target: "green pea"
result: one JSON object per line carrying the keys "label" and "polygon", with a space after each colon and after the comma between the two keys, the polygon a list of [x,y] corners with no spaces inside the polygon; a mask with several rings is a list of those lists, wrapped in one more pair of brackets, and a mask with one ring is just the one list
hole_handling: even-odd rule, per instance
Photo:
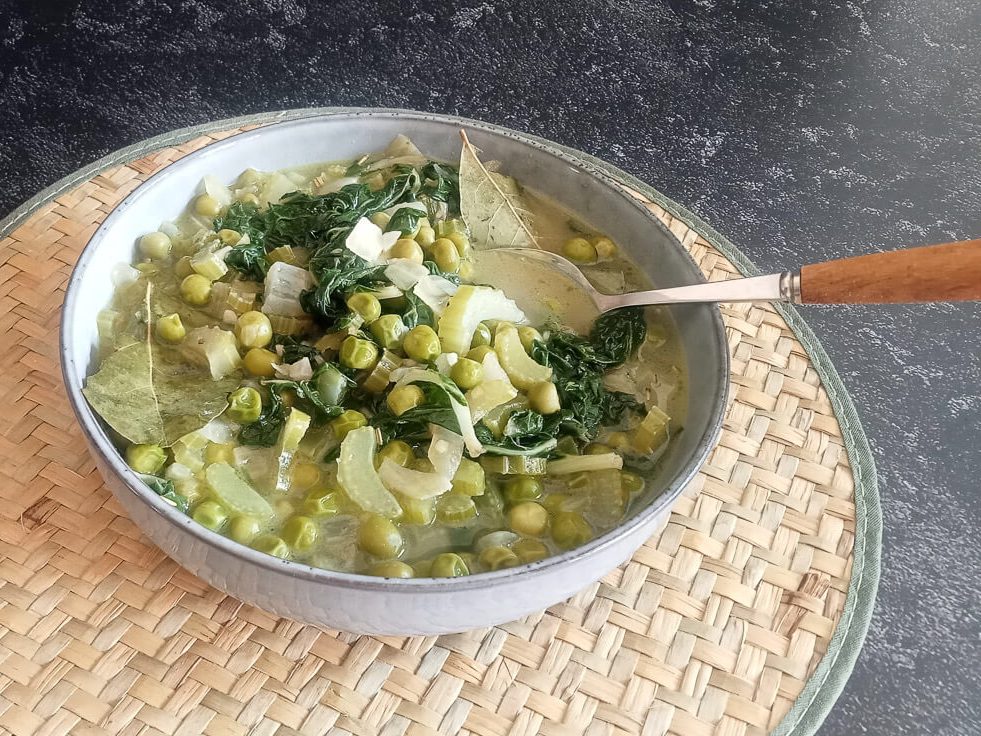
{"label": "green pea", "polygon": [[367,419],[364,414],[355,410],[346,410],[330,422],[330,426],[335,436],[338,440],[342,441],[350,431],[367,425]]}
{"label": "green pea", "polygon": [[200,524],[213,531],[218,531],[224,525],[228,518],[227,512],[222,505],[214,501],[202,501],[194,510],[191,517]]}
{"label": "green pea", "polygon": [[483,379],[483,368],[482,364],[468,358],[460,358],[452,367],[450,373],[450,377],[459,387],[465,391],[475,387],[481,383]]}
{"label": "green pea", "polygon": [[378,359],[379,349],[373,342],[353,336],[346,337],[341,346],[339,356],[341,364],[357,370],[365,370],[373,366]]}
{"label": "green pea", "polygon": [[194,306],[204,306],[210,301],[212,288],[211,282],[205,277],[199,274],[195,273],[184,278],[180,285],[180,294],[184,301]]}
{"label": "green pea", "polygon": [[370,219],[372,223],[384,230],[390,222],[391,217],[392,216],[384,212],[377,212],[370,216]]}
{"label": "green pea", "polygon": [[504,494],[507,501],[510,505],[517,505],[527,501],[536,501],[541,498],[543,491],[543,485],[541,480],[533,476],[525,476],[519,475],[508,479],[504,487]]}
{"label": "green pea", "polygon": [[460,265],[460,257],[457,247],[453,241],[447,238],[439,238],[433,243],[431,252],[432,256],[440,270],[444,272],[457,272]]}
{"label": "green pea", "polygon": [[264,534],[254,539],[251,546],[256,550],[281,559],[287,558],[290,554],[290,549],[288,544],[281,538],[275,535],[269,534]]}
{"label": "green pea", "polygon": [[422,247],[427,248],[432,246],[436,239],[435,231],[430,227],[420,227],[419,231],[416,233],[415,238],[416,242]]}
{"label": "green pea", "polygon": [[213,218],[218,216],[221,211],[221,206],[217,199],[208,194],[203,194],[194,199],[194,209],[196,213],[204,217]]}
{"label": "green pea", "polygon": [[466,356],[469,359],[482,364],[487,354],[496,352],[490,345],[481,345],[470,349]]}
{"label": "green pea", "polygon": [[235,541],[244,544],[248,544],[257,536],[261,529],[261,525],[258,519],[254,517],[246,515],[237,515],[232,518],[229,524],[228,531],[228,536]]}
{"label": "green pea", "polygon": [[386,402],[388,406],[396,416],[400,416],[411,409],[421,405],[425,400],[425,395],[421,388],[415,385],[409,384],[394,388],[386,397]]}
{"label": "green pea", "polygon": [[241,232],[231,229],[225,228],[218,231],[217,235],[222,244],[232,246],[237,245],[242,238]]}
{"label": "green pea", "polygon": [[458,255],[460,259],[465,259],[469,257],[471,249],[471,245],[469,240],[465,233],[461,232],[453,232],[448,234],[444,237],[452,242],[456,248]]}
{"label": "green pea", "polygon": [[604,260],[612,259],[616,256],[618,249],[615,243],[609,237],[601,236],[593,240],[593,245],[599,259]]}
{"label": "green pea", "polygon": [[368,328],[373,337],[386,349],[394,350],[400,347],[407,331],[405,324],[399,315],[391,314],[385,314],[370,323]]}
{"label": "green pea", "polygon": [[243,363],[246,370],[253,375],[261,377],[272,378],[275,374],[274,366],[279,364],[281,360],[277,354],[264,348],[253,348],[246,353],[243,359]]}
{"label": "green pea", "polygon": [[424,260],[424,253],[420,243],[410,238],[401,238],[393,245],[388,254],[390,258],[406,259],[418,264],[422,264]]}
{"label": "green pea", "polygon": [[324,403],[331,405],[340,405],[348,386],[348,379],[332,364],[326,364],[317,370],[316,389]]}
{"label": "green pea", "polygon": [[552,537],[558,546],[564,549],[572,549],[588,542],[593,537],[593,529],[580,513],[566,511],[556,514],[553,519],[551,529]]}
{"label": "green pea", "polygon": [[437,503],[437,517],[441,522],[452,525],[459,524],[475,517],[477,512],[473,498],[464,495],[449,493],[442,496]]}
{"label": "green pea", "polygon": [[309,516],[320,517],[324,517],[333,516],[340,512],[340,498],[337,492],[325,487],[316,488],[308,492],[301,507],[303,513]]}
{"label": "green pea", "polygon": [[521,563],[518,557],[510,548],[502,546],[486,548],[479,556],[480,565],[485,568],[494,571],[514,567]]}
{"label": "green pea", "polygon": [[260,416],[262,409],[262,401],[261,396],[255,388],[249,387],[242,387],[231,393],[228,398],[229,404],[227,411],[228,418],[235,422],[242,424],[248,424],[256,421]]}
{"label": "green pea", "polygon": [[542,342],[543,338],[540,332],[535,328],[527,326],[523,326],[518,328],[519,339],[526,352],[530,354],[535,342]]}
{"label": "green pea", "polygon": [[145,235],[140,238],[139,245],[140,250],[146,257],[157,260],[165,259],[170,253],[172,245],[171,240],[165,233],[157,231]]}
{"label": "green pea", "polygon": [[558,412],[561,408],[559,397],[555,384],[550,381],[543,381],[533,385],[528,391],[529,402],[532,409],[544,415],[552,414]]}
{"label": "green pea", "polygon": [[234,331],[240,345],[245,349],[263,348],[271,342],[273,334],[270,318],[262,312],[252,310],[241,315],[236,322]]}
{"label": "green pea", "polygon": [[186,330],[178,313],[175,313],[159,318],[156,323],[156,335],[163,341],[171,343],[177,343],[183,340],[186,334]]}
{"label": "green pea", "polygon": [[596,261],[597,255],[595,247],[587,240],[580,237],[569,239],[563,246],[563,254],[570,260],[577,263],[592,263]]}
{"label": "green pea", "polygon": [[376,514],[366,514],[361,520],[357,535],[358,546],[365,552],[379,558],[389,559],[398,557],[404,547],[404,541],[400,530],[391,520]]}
{"label": "green pea", "polygon": [[293,516],[283,526],[281,532],[282,537],[294,550],[303,551],[309,550],[317,540],[318,530],[313,520],[305,516]]}
{"label": "green pea", "polygon": [[392,440],[384,445],[376,454],[375,458],[377,466],[380,466],[383,460],[389,459],[403,467],[408,467],[414,459],[414,453],[411,446],[406,442],[399,440]]}
{"label": "green pea", "polygon": [[542,542],[538,540],[529,538],[523,538],[514,543],[511,549],[517,556],[522,563],[528,563],[540,560],[549,556],[549,551],[546,545]]}
{"label": "green pea", "polygon": [[517,533],[532,536],[538,536],[544,533],[547,527],[549,518],[548,513],[542,505],[531,501],[526,501],[513,506],[508,514],[508,519],[511,529]]}
{"label": "green pea", "polygon": [[374,576],[389,578],[398,578],[402,579],[413,578],[415,574],[414,568],[403,562],[396,560],[391,560],[378,563],[371,567],[370,574]]}
{"label": "green pea", "polygon": [[488,326],[483,323],[479,323],[474,333],[471,343],[471,348],[477,348],[481,346],[486,346],[490,345],[493,336]]}
{"label": "green pea", "polygon": [[378,299],[372,294],[365,292],[357,292],[348,297],[346,304],[351,311],[359,315],[363,319],[365,323],[369,323],[379,318],[381,314],[381,305]]}
{"label": "green pea", "polygon": [[469,575],[470,571],[462,557],[454,553],[444,553],[437,556],[432,562],[429,572],[430,577],[459,577]]}
{"label": "green pea", "polygon": [[441,354],[441,346],[437,333],[429,325],[417,325],[406,334],[403,343],[403,350],[409,358],[421,362],[432,362]]}
{"label": "green pea", "polygon": [[132,444],[126,450],[126,461],[135,472],[146,474],[155,474],[161,470],[167,459],[166,451],[156,444]]}

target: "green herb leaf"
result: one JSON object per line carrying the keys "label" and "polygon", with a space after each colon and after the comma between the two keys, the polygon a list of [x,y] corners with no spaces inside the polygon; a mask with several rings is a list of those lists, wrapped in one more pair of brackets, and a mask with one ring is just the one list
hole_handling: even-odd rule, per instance
{"label": "green herb leaf", "polygon": [[256,421],[242,426],[239,432],[239,440],[242,445],[269,447],[275,445],[285,422],[285,412],[283,402],[277,391],[271,388],[268,392],[268,398],[264,403],[262,412]]}
{"label": "green herb leaf", "polygon": [[276,351],[277,346],[282,346],[283,351],[282,356],[283,363],[293,363],[304,358],[309,358],[311,361],[320,354],[315,348],[302,342],[293,336],[274,334],[270,344],[266,348],[272,351]]}
{"label": "green herb leaf", "polygon": [[133,443],[150,443],[168,447],[183,435],[201,428],[227,408],[227,395],[238,386],[239,378],[229,377],[215,382],[207,370],[180,362],[166,360],[168,353],[151,344],[144,342],[132,344],[113,353],[104,360],[98,372],[88,378],[83,393],[95,411],[118,433]]}
{"label": "green herb leaf", "polygon": [[407,329],[410,329],[418,325],[426,325],[436,328],[436,322],[435,316],[431,308],[424,302],[412,291],[406,291],[404,295],[406,306],[402,314],[402,319]]}
{"label": "green herb leaf", "polygon": [[187,513],[189,506],[188,499],[177,493],[174,485],[172,481],[152,475],[140,474],[141,481],[155,493],[182,512]]}
{"label": "green herb leaf", "polygon": [[530,225],[530,215],[517,182],[512,178],[489,171],[479,159],[465,132],[460,131],[463,142],[459,170],[460,210],[471,232],[471,240],[477,248],[522,247],[539,247]]}
{"label": "green herb leaf", "polygon": [[419,221],[426,216],[426,212],[410,207],[402,207],[396,211],[389,221],[385,229],[386,232],[395,232],[397,231],[409,236],[416,231]]}

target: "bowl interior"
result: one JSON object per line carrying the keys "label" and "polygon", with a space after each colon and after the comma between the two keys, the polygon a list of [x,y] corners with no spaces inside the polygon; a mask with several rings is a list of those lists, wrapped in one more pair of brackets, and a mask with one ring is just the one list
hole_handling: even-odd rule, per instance
{"label": "bowl interior", "polygon": [[[141,186],[107,217],[82,255],[71,281],[63,319],[63,356],[69,392],[86,428],[100,447],[111,448],[109,437],[79,394],[86,376],[95,370],[94,357],[98,341],[96,314],[111,301],[112,291],[109,276],[114,265],[134,260],[137,238],[180,213],[205,174],[231,182],[246,168],[273,170],[322,161],[351,158],[368,151],[382,150],[397,133],[407,134],[430,158],[457,161],[460,148],[459,131],[463,126],[486,160],[500,160],[504,171],[571,210],[596,229],[610,235],[657,286],[685,285],[703,280],[696,266],[671,233],[645,208],[605,174],[546,143],[486,124],[422,114],[385,111],[327,115],[270,126],[223,140],[174,163]],[[724,331],[717,307],[706,305],[684,305],[671,308],[688,359],[689,401],[685,431],[677,437],[649,486],[650,508],[670,501],[700,465],[718,432],[727,391],[728,359]],[[644,505],[639,503],[632,513],[643,513]]]}

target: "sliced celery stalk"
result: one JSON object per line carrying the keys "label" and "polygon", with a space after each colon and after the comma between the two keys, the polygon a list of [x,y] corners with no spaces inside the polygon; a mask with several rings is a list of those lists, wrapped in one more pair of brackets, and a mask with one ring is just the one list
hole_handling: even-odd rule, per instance
{"label": "sliced celery stalk", "polygon": [[507,475],[545,475],[547,468],[549,471],[552,463],[547,463],[546,458],[522,456],[505,456],[487,456],[481,458],[480,463],[486,472]]}
{"label": "sliced celery stalk", "polygon": [[197,252],[191,259],[190,265],[195,272],[204,276],[212,281],[216,281],[221,278],[228,272],[228,268],[224,261],[225,257],[231,248],[227,246],[216,251],[211,252],[206,249]]}
{"label": "sliced celery stalk", "polygon": [[312,418],[305,413],[295,408],[291,408],[281,432],[277,446],[277,452],[278,456],[275,487],[277,491],[286,492],[291,485],[294,460],[296,452],[304,435],[309,427]]}
{"label": "sliced celery stalk", "polygon": [[623,463],[622,457],[614,452],[594,455],[570,456],[551,461],[548,465],[548,475],[558,475],[612,469],[622,469]]}
{"label": "sliced celery stalk", "polygon": [[368,392],[377,394],[382,393],[391,381],[391,372],[400,366],[402,359],[390,350],[385,349],[369,375],[363,381],[363,388]]}
{"label": "sliced celery stalk", "polygon": [[273,510],[269,503],[242,478],[231,466],[225,463],[215,463],[208,466],[205,471],[205,479],[209,488],[216,499],[233,512],[267,518],[272,515]]}
{"label": "sliced celery stalk", "polygon": [[667,442],[670,436],[669,429],[670,416],[655,405],[651,409],[635,430],[633,434],[631,445],[633,450],[639,454],[646,455],[659,448]]}
{"label": "sliced celery stalk", "polygon": [[492,410],[516,398],[518,394],[517,390],[508,381],[496,380],[489,380],[481,383],[468,391],[466,397],[474,420],[478,421],[483,418]]}
{"label": "sliced celery stalk", "polygon": [[479,323],[485,320],[494,319],[512,322],[526,322],[525,314],[503,292],[489,287],[462,285],[451,298],[440,318],[438,332],[443,351],[462,354],[469,350],[473,335]]}
{"label": "sliced celery stalk", "polygon": [[551,380],[552,369],[542,365],[533,360],[525,351],[516,328],[510,325],[505,325],[498,328],[494,343],[494,350],[502,367],[511,381],[517,388],[526,390],[538,383]]}
{"label": "sliced celery stalk", "polygon": [[401,514],[401,508],[396,498],[386,489],[374,467],[374,457],[377,444],[375,429],[367,426],[352,430],[346,436],[341,445],[338,461],[338,481],[352,501],[366,511],[379,514],[391,519],[398,518]]}

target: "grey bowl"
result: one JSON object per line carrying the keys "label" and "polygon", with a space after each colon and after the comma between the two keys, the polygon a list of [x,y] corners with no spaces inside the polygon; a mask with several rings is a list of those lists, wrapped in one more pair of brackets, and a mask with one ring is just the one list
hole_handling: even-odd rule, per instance
{"label": "grey bowl", "polygon": [[121,458],[102,423],[83,398],[80,388],[95,367],[96,313],[110,301],[107,275],[114,264],[134,259],[137,237],[178,213],[205,173],[230,181],[245,168],[274,169],[348,157],[383,148],[396,133],[408,134],[433,159],[455,160],[459,153],[459,130],[464,127],[474,144],[516,178],[575,212],[596,229],[609,234],[657,286],[696,284],[704,279],[686,251],[658,219],[608,175],[551,143],[489,124],[459,118],[393,110],[333,113],[272,125],[225,139],[169,165],[128,196],[104,221],[82,253],[68,285],[61,330],[62,367],[69,397],[101,473],[129,515],[157,546],[207,582],[248,603],[298,620],[357,632],[389,634],[440,634],[497,624],[526,615],[567,598],[623,562],[667,520],[671,505],[705,460],[719,434],[728,393],[729,361],[724,328],[717,306],[691,305],[671,307],[689,362],[689,406],[685,429],[661,462],[648,496],[619,527],[578,549],[519,568],[455,579],[388,580],[324,570],[263,555],[205,529],[149,492]]}

